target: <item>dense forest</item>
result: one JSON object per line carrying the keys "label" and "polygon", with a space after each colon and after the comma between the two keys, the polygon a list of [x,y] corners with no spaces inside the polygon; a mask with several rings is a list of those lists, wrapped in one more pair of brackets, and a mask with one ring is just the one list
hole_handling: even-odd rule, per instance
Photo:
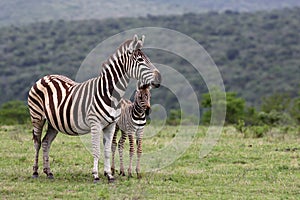
{"label": "dense forest", "polygon": [[267,10],[287,8],[298,6],[300,6],[300,2],[297,0],[250,0],[218,0],[210,1],[188,0],[183,1],[181,0],[112,0],[108,1],[102,0],[74,0],[70,1],[60,0],[25,0],[11,0],[7,1],[0,1],[0,6],[1,10],[0,15],[0,26],[15,25],[20,25],[30,23],[63,19],[67,21],[73,20],[101,19],[127,17],[144,17],[148,15],[160,15],[183,14],[188,12],[201,13],[211,11],[222,12],[229,9],[231,10],[243,12],[251,12],[261,10]]}
{"label": "dense forest", "polygon": [[[253,105],[258,105],[263,97],[276,93],[285,93],[293,97],[297,96],[299,91],[300,63],[300,8],[294,8],[268,12],[242,13],[227,11],[223,13],[211,12],[204,14],[189,14],[169,16],[150,16],[146,17],[99,20],[65,21],[61,20],[37,23],[19,27],[13,26],[0,28],[0,104],[10,100],[25,100],[30,86],[39,78],[46,74],[62,74],[74,78],[81,63],[87,54],[99,43],[109,37],[120,32],[131,28],[153,26],[174,29],[191,37],[205,48],[220,69],[227,91],[237,92],[238,96],[245,98],[247,103]],[[149,55],[151,60],[161,63],[167,63],[176,68],[186,63],[179,59],[172,59],[172,55],[160,58],[159,53]],[[164,90],[159,90],[156,95],[158,101],[165,101],[171,108],[175,97],[158,94]],[[191,80],[192,84],[200,95],[207,90],[201,80]],[[194,72],[189,71],[180,71],[188,77]]]}

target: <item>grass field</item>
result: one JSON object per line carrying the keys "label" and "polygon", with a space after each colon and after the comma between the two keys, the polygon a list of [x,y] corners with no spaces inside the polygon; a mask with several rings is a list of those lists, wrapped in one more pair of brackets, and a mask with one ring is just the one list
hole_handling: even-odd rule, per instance
{"label": "grass field", "polygon": [[[193,142],[181,157],[169,165],[159,170],[143,173],[143,178],[139,181],[135,175],[132,179],[116,176],[116,181],[110,185],[102,175],[100,183],[94,185],[91,173],[93,160],[91,155],[84,146],[79,137],[69,137],[60,133],[53,143],[50,154],[51,167],[55,177],[55,180],[48,180],[42,172],[42,167],[40,163],[40,177],[36,179],[31,179],[34,151],[30,126],[1,126],[0,131],[0,199],[7,199],[300,199],[300,138],[299,129],[285,132],[277,129],[271,129],[263,138],[246,137],[242,134],[237,132],[233,127],[225,127],[219,141],[210,153],[205,158],[199,159],[199,152],[205,135],[206,127],[199,127],[197,134],[193,138]],[[165,127],[158,135],[144,139],[144,152],[156,150],[163,147],[166,143],[170,142],[176,133],[178,127]],[[99,163],[101,175],[103,165]]]}

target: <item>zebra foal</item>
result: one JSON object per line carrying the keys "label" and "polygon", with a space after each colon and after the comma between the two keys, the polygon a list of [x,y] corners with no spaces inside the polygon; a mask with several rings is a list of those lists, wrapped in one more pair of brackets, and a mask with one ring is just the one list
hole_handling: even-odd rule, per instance
{"label": "zebra foal", "polygon": [[[138,80],[139,85],[143,86],[160,87],[161,77],[159,72],[146,55],[142,51],[144,40],[144,35],[140,41],[136,35],[132,39],[125,42],[103,64],[102,70],[99,76],[80,83],[75,82],[65,76],[59,75],[49,75],[42,78],[35,83],[30,89],[28,99],[28,103],[33,129],[33,136],[35,151],[35,158],[33,168],[33,178],[38,177],[38,165],[39,151],[42,146],[43,153],[43,171],[49,178],[53,178],[53,174],[50,169],[49,156],[50,147],[58,132],[73,136],[91,133],[92,137],[92,152],[94,160],[92,173],[94,178],[94,182],[99,182],[98,165],[100,150],[100,134],[103,134],[104,158],[104,174],[108,179],[109,182],[114,180],[111,170],[110,156],[112,140],[115,129],[116,123],[120,116],[121,112],[120,103],[131,78]],[[48,128],[46,134],[41,141],[42,130],[46,120],[48,123]]]}
{"label": "zebra foal", "polygon": [[120,160],[120,175],[126,176],[125,175],[123,163],[123,155],[124,143],[126,139],[127,135],[128,135],[130,147],[129,153],[130,157],[128,172],[128,176],[131,177],[132,175],[132,161],[134,153],[134,134],[136,135],[137,153],[137,158],[136,171],[138,178],[141,178],[140,169],[140,161],[142,153],[142,140],[144,127],[146,124],[146,115],[148,115],[150,108],[150,99],[151,95],[148,87],[144,87],[137,90],[135,94],[134,103],[124,98],[121,102],[121,115],[117,123],[113,138],[112,145],[112,173],[115,174],[115,165],[114,161],[115,157],[114,157],[117,145],[117,142],[116,142],[118,131],[121,130],[121,137],[118,143],[118,148]]}

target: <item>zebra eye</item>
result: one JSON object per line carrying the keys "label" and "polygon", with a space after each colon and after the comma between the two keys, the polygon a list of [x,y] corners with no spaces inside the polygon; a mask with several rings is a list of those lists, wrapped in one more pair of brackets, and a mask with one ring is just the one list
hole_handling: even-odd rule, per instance
{"label": "zebra eye", "polygon": [[145,60],[142,58],[138,58],[137,61],[139,62],[143,62]]}

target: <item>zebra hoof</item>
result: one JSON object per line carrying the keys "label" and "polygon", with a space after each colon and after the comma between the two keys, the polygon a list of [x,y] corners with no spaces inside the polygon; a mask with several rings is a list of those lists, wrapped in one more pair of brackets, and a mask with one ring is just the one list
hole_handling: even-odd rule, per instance
{"label": "zebra hoof", "polygon": [[119,175],[122,176],[126,176],[125,172],[120,170],[120,171]]}
{"label": "zebra hoof", "polygon": [[109,177],[108,175],[107,179],[108,177],[108,183],[112,183],[116,180],[115,179],[113,176]]}
{"label": "zebra hoof", "polygon": [[95,182],[95,184],[100,182],[100,179],[99,178],[95,178],[93,182],[94,184]]}
{"label": "zebra hoof", "polygon": [[108,183],[112,183],[116,180],[115,179],[112,175],[108,174],[105,174],[106,178],[107,176]]}
{"label": "zebra hoof", "polygon": [[139,172],[137,175],[138,180],[139,179],[143,178],[142,177],[142,176]]}
{"label": "zebra hoof", "polygon": [[115,169],[113,168],[111,168],[112,175],[116,174],[115,173]]}
{"label": "zebra hoof", "polygon": [[32,176],[32,178],[38,178],[39,177],[38,172],[34,172]]}
{"label": "zebra hoof", "polygon": [[128,178],[132,178],[132,176],[133,178],[132,173],[128,173]]}
{"label": "zebra hoof", "polygon": [[50,174],[47,174],[47,178],[50,179],[54,179],[54,175],[52,173],[48,173]]}
{"label": "zebra hoof", "polygon": [[113,183],[115,180],[114,176],[105,172],[104,174],[107,178],[108,179],[108,183]]}

